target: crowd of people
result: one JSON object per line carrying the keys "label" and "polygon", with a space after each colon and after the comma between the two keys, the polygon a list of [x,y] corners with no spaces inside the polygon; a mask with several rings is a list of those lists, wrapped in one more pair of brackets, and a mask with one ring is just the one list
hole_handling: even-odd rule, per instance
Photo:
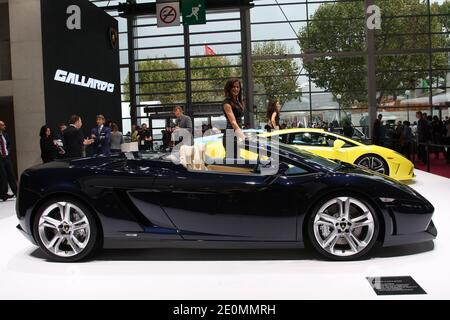
{"label": "crowd of people", "polygon": [[[446,158],[447,163],[450,163],[450,147],[445,147],[450,145],[450,121],[448,116],[440,120],[438,116],[430,116],[419,111],[416,114],[416,120],[412,124],[408,121],[398,121],[393,131],[391,147],[398,152],[402,154],[409,159],[412,159],[412,154],[416,151],[420,161],[426,164],[428,160],[427,151],[435,155],[436,160],[440,157],[440,153],[444,153]],[[385,141],[386,133],[383,126],[383,115],[379,114],[374,124],[372,139],[373,144],[385,146]]]}
{"label": "crowd of people", "polygon": [[123,143],[123,135],[118,129],[118,125],[109,120],[107,124],[104,116],[100,114],[96,116],[96,126],[90,130],[90,135],[85,137],[82,128],[83,124],[81,116],[73,115],[70,117],[69,124],[61,123],[58,127],[58,131],[53,135],[51,128],[47,125],[42,126],[40,132],[40,144],[42,161],[45,163],[53,161],[59,158],[73,158],[86,156],[87,152],[87,147],[90,146],[92,154],[97,155],[108,155],[121,149],[119,144]]}
{"label": "crowd of people", "polygon": [[[42,126],[40,133],[40,138],[41,158],[44,163],[50,162],[62,158],[70,158],[83,157],[90,154],[95,155],[103,155],[107,156],[113,153],[121,152],[124,136],[117,124],[111,121],[106,121],[104,116],[100,114],[96,116],[96,126],[90,130],[90,135],[86,138],[82,130],[83,123],[81,117],[77,115],[72,115],[69,121],[69,126],[62,122],[58,127],[58,131],[53,135],[51,128],[47,125]],[[174,144],[172,137],[175,131],[180,128],[186,129],[192,134],[192,121],[190,117],[185,115],[181,106],[176,106],[173,111],[177,121],[172,126],[168,126],[163,132],[163,148],[170,149]],[[136,125],[132,125],[130,136],[130,142],[137,142],[139,150],[154,150],[152,134],[147,124],[143,123],[140,127]]]}

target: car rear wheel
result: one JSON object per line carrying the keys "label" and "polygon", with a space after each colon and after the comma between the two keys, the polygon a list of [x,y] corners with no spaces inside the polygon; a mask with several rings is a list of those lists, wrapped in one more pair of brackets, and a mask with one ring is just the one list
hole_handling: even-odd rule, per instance
{"label": "car rear wheel", "polygon": [[41,206],[35,217],[33,225],[33,229],[35,237],[39,246],[50,259],[62,262],[75,262],[87,258],[96,250],[100,243],[98,226],[96,220],[88,208],[78,201],[72,199],[68,200],[64,199],[54,199]]}
{"label": "car rear wheel", "polygon": [[309,240],[317,251],[328,259],[337,260],[352,260],[363,257],[372,249],[378,237],[379,229],[379,222],[377,214],[371,206],[365,201],[358,197],[343,195],[329,197],[317,205],[309,217],[307,228]]}
{"label": "car rear wheel", "polygon": [[389,167],[385,160],[381,157],[376,155],[369,154],[367,155],[362,156],[355,161],[355,164],[358,165],[363,166],[371,170],[382,174],[389,175]]}

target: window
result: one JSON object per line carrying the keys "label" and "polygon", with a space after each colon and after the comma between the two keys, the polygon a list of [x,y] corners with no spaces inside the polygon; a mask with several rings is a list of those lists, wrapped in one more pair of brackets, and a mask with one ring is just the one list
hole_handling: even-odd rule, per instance
{"label": "window", "polygon": [[[289,134],[288,144],[297,145],[310,146],[329,147],[333,147],[335,140],[339,138],[325,133],[311,132],[304,132],[300,133]],[[342,139],[345,143],[344,147],[350,147],[355,146],[346,140]]]}
{"label": "window", "polygon": [[299,133],[294,133],[289,135],[288,144],[298,145],[313,146],[332,146],[334,142],[335,141],[327,138],[329,137],[321,133],[311,132],[301,132]]}
{"label": "window", "polygon": [[296,165],[288,163],[283,163],[289,168],[285,170],[284,175],[287,176],[295,176],[302,175],[308,173],[309,173],[309,171]]}

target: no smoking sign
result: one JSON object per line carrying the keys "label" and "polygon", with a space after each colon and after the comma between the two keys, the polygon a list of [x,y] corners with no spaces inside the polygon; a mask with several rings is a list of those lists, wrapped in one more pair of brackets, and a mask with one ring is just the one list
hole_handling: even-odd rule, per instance
{"label": "no smoking sign", "polygon": [[179,2],[166,2],[162,3],[156,3],[157,9],[157,27],[163,27],[180,26],[180,9]]}

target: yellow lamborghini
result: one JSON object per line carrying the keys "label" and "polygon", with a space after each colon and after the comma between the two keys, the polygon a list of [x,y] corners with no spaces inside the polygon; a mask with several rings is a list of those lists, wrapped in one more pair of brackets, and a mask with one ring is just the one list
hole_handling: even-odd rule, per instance
{"label": "yellow lamborghini", "polygon": [[[390,149],[374,145],[366,145],[341,135],[329,132],[322,129],[298,128],[269,132],[260,133],[259,136],[264,137],[278,137],[280,142],[291,145],[323,157],[366,167],[372,170],[389,176],[397,180],[408,180],[414,178],[414,164],[402,155]],[[206,155],[216,158],[223,157],[225,153],[221,141],[207,142]],[[241,150],[241,156],[245,158],[251,158],[251,155],[246,154],[245,150]]]}

